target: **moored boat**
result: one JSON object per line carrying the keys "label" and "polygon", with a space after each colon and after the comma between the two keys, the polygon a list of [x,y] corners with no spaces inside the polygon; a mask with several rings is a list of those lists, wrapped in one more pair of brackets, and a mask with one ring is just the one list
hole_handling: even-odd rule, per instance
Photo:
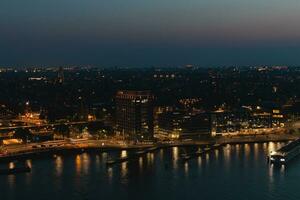
{"label": "moored boat", "polygon": [[277,164],[285,164],[300,154],[300,139],[296,139],[298,140],[293,141],[282,147],[278,150],[270,153],[269,157],[269,161],[272,163]]}

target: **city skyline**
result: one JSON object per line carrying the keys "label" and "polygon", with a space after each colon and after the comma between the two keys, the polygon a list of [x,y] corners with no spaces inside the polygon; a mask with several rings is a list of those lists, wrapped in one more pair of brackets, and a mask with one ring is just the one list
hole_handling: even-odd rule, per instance
{"label": "city skyline", "polygon": [[34,200],[77,200],[116,199],[133,200],[198,199],[251,200],[255,199],[278,200],[299,200],[300,194],[297,183],[300,175],[300,28],[298,21],[300,17],[300,0],[185,0],[4,0],[0,0],[0,176],[1,200],[29,199]]}
{"label": "city skyline", "polygon": [[[199,197],[199,192],[204,199],[243,199],[243,194],[249,192],[249,199],[258,199],[262,195],[266,195],[266,199],[280,200],[273,196],[286,195],[295,188],[294,199],[299,196],[291,174],[298,174],[300,161],[296,157],[300,151],[300,87],[300,67],[275,66],[269,67],[252,67],[200,68],[187,66],[171,68],[132,68],[64,67],[0,68],[0,173],[1,198],[6,200],[23,199],[97,199],[101,197],[108,199],[176,199],[195,198]],[[237,189],[241,192],[235,192],[235,185],[242,185]],[[281,191],[283,183],[288,190]],[[268,189],[272,183],[274,190]],[[226,185],[222,180],[228,180]],[[220,192],[216,193],[215,188]]]}
{"label": "city skyline", "polygon": [[264,0],[260,1],[246,1],[228,0],[220,2],[215,0],[211,1],[205,0],[201,1],[191,0],[186,2],[165,0],[147,2],[134,0],[126,1],[115,0],[111,1],[102,1],[88,0],[83,2],[66,0],[58,1],[32,1],[5,0],[0,3],[0,32],[1,56],[0,65],[53,65],[76,64],[89,64],[109,66],[142,66],[195,64],[203,66],[244,65],[299,65],[300,61],[298,54],[300,50],[300,29],[298,25],[300,4],[293,0],[283,1]]}

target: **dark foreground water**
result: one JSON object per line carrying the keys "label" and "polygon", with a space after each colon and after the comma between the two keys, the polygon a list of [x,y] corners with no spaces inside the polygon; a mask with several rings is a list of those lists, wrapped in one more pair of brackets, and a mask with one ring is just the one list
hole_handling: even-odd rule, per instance
{"label": "dark foreground water", "polygon": [[105,162],[108,156],[124,155],[131,152],[117,152],[107,153],[97,152],[72,155],[61,155],[27,161],[32,167],[32,173],[4,176],[0,176],[0,200],[20,199],[33,200],[52,199],[88,200],[99,199],[178,199],[214,199],[234,199],[238,200],[247,199],[272,199],[276,200],[283,199],[300,199],[300,157],[291,162],[287,167],[275,168],[266,163],[266,156],[270,150],[278,149],[283,143],[265,143],[260,144],[228,145],[222,149],[214,151],[201,158],[197,158],[186,163],[180,161],[180,155],[185,152],[198,150],[195,148],[173,148],[161,150],[154,153],[150,153],[137,160],[107,168]]}

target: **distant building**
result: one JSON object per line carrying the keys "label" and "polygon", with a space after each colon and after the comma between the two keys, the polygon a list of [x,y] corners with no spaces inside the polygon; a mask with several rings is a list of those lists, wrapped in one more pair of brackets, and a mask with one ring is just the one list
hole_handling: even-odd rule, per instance
{"label": "distant building", "polygon": [[241,109],[237,111],[231,112],[229,111],[225,112],[225,111],[221,112],[217,111],[212,113],[212,129],[214,133],[213,135],[242,134],[252,134],[267,133],[267,130],[273,130],[271,129],[281,128],[285,126],[286,118],[280,109],[274,109],[268,110],[258,106],[254,108],[250,107],[246,109]]}
{"label": "distant building", "polygon": [[28,112],[23,115],[19,115],[19,116],[16,121],[22,122],[26,124],[38,125],[45,124],[47,121],[43,119],[41,119],[40,114],[39,112]]}
{"label": "distant building", "polygon": [[152,139],[154,130],[153,123],[153,97],[149,91],[118,91],[116,97],[116,132],[130,139],[145,140]]}
{"label": "distant building", "polygon": [[59,84],[60,82],[60,84],[64,83],[64,71],[63,67],[59,67],[58,72],[57,80]]}
{"label": "distant building", "polygon": [[10,120],[15,118],[16,116],[16,114],[9,109],[4,105],[0,105],[0,121],[3,120]]}

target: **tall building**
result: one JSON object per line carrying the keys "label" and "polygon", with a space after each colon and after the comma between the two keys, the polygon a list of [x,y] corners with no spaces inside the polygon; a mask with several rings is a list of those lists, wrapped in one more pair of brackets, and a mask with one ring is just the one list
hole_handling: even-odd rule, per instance
{"label": "tall building", "polygon": [[116,97],[116,131],[120,134],[125,136],[131,139],[141,140],[145,140],[152,139],[154,130],[153,123],[153,97],[149,91],[118,91]]}
{"label": "tall building", "polygon": [[57,82],[61,84],[64,83],[64,71],[63,67],[59,67],[57,80],[59,81]]}

